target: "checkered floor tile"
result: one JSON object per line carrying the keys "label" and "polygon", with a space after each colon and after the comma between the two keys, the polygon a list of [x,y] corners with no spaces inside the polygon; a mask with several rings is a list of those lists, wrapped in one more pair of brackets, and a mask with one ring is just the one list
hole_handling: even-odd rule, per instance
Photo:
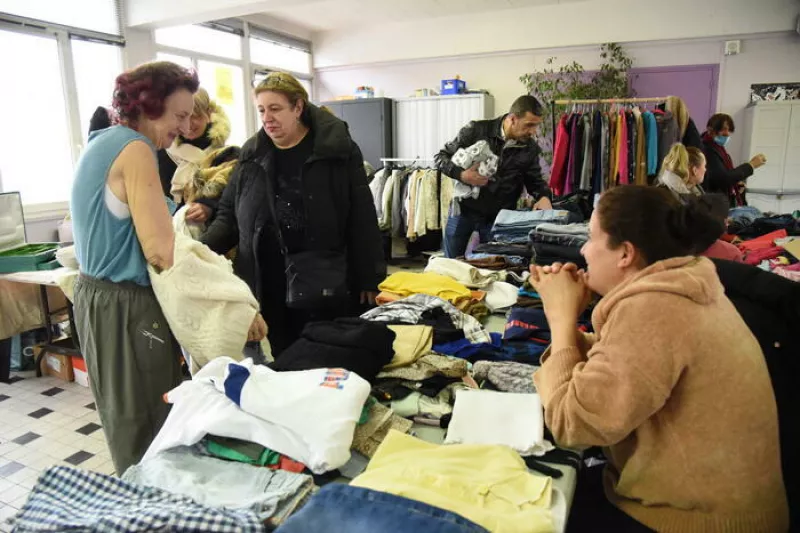
{"label": "checkered floor tile", "polygon": [[16,514],[25,502],[40,473],[49,467],[59,464],[73,466],[112,475],[114,469],[90,389],[52,377],[36,378],[32,371],[13,375],[10,384],[0,383],[0,531],[7,531],[6,519]]}

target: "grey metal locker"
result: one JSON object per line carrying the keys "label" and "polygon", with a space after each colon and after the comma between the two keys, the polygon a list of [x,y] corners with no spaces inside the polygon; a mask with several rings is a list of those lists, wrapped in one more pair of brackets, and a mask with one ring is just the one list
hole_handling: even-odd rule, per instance
{"label": "grey metal locker", "polygon": [[350,134],[360,149],[365,160],[369,162],[375,168],[382,166],[380,159],[393,157],[393,100],[388,98],[371,98],[345,101],[324,102],[320,105],[325,105],[331,109],[335,115],[347,123],[349,128]]}

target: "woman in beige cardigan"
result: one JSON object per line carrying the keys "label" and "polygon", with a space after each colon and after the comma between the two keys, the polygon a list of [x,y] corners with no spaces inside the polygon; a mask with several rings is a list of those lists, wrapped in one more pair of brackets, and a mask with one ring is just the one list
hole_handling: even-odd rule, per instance
{"label": "woman in beige cardigan", "polygon": [[[766,363],[758,343],[724,293],[712,261],[696,257],[693,242],[706,238],[705,232],[718,230],[707,211],[693,198],[684,205],[663,189],[628,185],[605,192],[590,221],[590,239],[581,251],[588,263],[588,274],[571,265],[532,268],[532,283],[541,296],[552,333],[552,347],[533,377],[545,408],[545,420],[559,444],[572,447],[602,446],[608,461],[601,479],[606,498],[584,494],[593,482],[579,483],[569,531],[760,532],[767,533],[788,531],[788,510],[781,471],[776,406]],[[576,318],[585,309],[591,290],[603,296],[593,312],[594,335],[581,334],[575,329]]]}

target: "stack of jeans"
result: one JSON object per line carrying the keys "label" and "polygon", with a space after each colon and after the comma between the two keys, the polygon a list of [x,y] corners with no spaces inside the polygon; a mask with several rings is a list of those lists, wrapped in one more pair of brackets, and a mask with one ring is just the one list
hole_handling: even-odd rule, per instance
{"label": "stack of jeans", "polygon": [[545,223],[564,225],[578,221],[575,213],[565,210],[543,210],[523,211],[501,210],[496,219],[492,231],[492,236],[495,242],[510,244],[527,244],[529,239],[529,233],[540,224]]}
{"label": "stack of jeans", "polygon": [[588,223],[559,224],[545,223],[537,226],[529,233],[529,239],[533,253],[532,262],[539,265],[547,265],[556,262],[572,262],[581,267],[585,267],[585,261],[580,252],[581,248],[588,240]]}

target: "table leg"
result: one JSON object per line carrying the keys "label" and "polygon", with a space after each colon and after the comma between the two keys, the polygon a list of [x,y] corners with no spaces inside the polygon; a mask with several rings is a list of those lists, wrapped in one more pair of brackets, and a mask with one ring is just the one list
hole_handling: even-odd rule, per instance
{"label": "table leg", "polygon": [[[47,287],[44,285],[39,285],[42,305],[46,330],[46,344],[48,345],[52,344],[53,339],[52,332],[52,323],[50,313],[49,301],[47,294]],[[45,350],[40,350],[34,359],[36,374],[37,377],[42,377],[41,362],[42,359],[45,355]]]}
{"label": "table leg", "polygon": [[72,303],[67,299],[67,309],[70,328],[71,337],[76,350],[80,351],[80,343],[76,326],[74,316],[74,312]]}

